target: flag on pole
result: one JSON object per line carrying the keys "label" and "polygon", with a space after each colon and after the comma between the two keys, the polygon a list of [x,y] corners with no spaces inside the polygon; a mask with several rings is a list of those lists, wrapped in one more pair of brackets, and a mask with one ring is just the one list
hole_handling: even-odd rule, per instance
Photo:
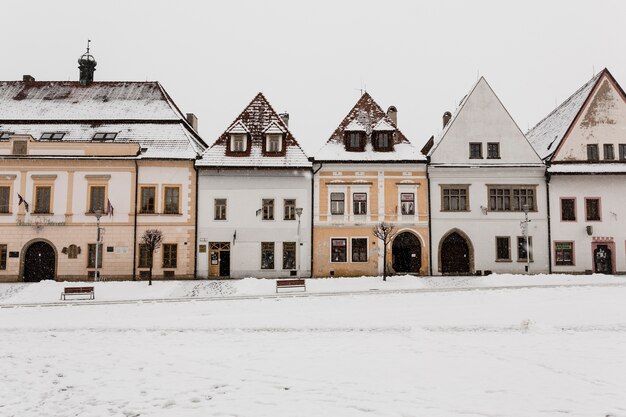
{"label": "flag on pole", "polygon": [[107,197],[107,211],[106,211],[109,217],[113,217],[114,213],[114,208],[111,203],[109,199]]}
{"label": "flag on pole", "polygon": [[29,205],[23,197],[18,193],[18,195],[17,193],[19,199],[18,204],[18,206],[22,204],[23,202],[26,212],[29,212]]}

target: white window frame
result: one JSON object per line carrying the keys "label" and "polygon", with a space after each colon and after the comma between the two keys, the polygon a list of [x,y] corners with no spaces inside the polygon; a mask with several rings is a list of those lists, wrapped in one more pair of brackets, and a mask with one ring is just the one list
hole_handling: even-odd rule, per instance
{"label": "white window frame", "polygon": [[[418,195],[419,184],[397,184],[397,215],[399,219],[410,221],[415,221],[419,218],[419,214]],[[403,215],[401,208],[402,203],[401,196],[404,193],[412,193],[414,196],[414,215]]]}

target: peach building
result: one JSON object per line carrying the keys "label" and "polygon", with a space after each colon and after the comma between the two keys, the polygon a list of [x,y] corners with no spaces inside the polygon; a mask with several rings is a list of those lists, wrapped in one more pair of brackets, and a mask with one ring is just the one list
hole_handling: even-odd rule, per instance
{"label": "peach building", "polygon": [[391,105],[386,114],[369,94],[365,92],[316,156],[314,166],[314,194],[313,275],[318,277],[327,276],[354,276],[383,274],[384,247],[373,234],[373,228],[381,222],[392,223],[397,234],[387,248],[388,271],[397,274],[417,274],[424,275],[428,273],[428,183],[426,173],[426,159],[410,142],[397,127],[397,109]]}

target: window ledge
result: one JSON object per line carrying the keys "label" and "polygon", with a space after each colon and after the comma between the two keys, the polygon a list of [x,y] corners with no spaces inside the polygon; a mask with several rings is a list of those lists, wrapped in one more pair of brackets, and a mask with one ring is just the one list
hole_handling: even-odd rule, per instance
{"label": "window ledge", "polygon": [[509,263],[513,261],[510,259],[496,259],[495,262],[500,263]]}
{"label": "window ledge", "polygon": [[[520,263],[527,263],[527,260],[525,259],[518,259],[517,262]],[[530,262],[531,263],[535,262],[531,259]]]}

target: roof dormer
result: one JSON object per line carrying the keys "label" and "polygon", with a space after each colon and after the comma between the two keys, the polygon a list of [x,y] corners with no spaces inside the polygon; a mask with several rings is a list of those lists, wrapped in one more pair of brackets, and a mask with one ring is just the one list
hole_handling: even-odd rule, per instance
{"label": "roof dormer", "polygon": [[263,134],[264,141],[263,146],[263,153],[270,156],[275,155],[284,155],[285,151],[285,146],[284,142],[285,136],[285,131],[277,122],[273,121],[264,129]]}
{"label": "roof dormer", "polygon": [[232,156],[245,156],[250,154],[251,141],[250,133],[244,124],[240,121],[239,121],[231,127],[227,132],[228,136],[226,153]]}
{"label": "roof dormer", "polygon": [[346,127],[344,130],[344,138],[345,148],[347,151],[358,152],[362,152],[365,150],[366,138],[366,128],[361,124],[355,120],[352,120]]}
{"label": "roof dormer", "polygon": [[374,151],[384,152],[388,152],[393,151],[393,135],[396,129],[394,126],[384,119],[382,119],[374,126],[371,138]]}

